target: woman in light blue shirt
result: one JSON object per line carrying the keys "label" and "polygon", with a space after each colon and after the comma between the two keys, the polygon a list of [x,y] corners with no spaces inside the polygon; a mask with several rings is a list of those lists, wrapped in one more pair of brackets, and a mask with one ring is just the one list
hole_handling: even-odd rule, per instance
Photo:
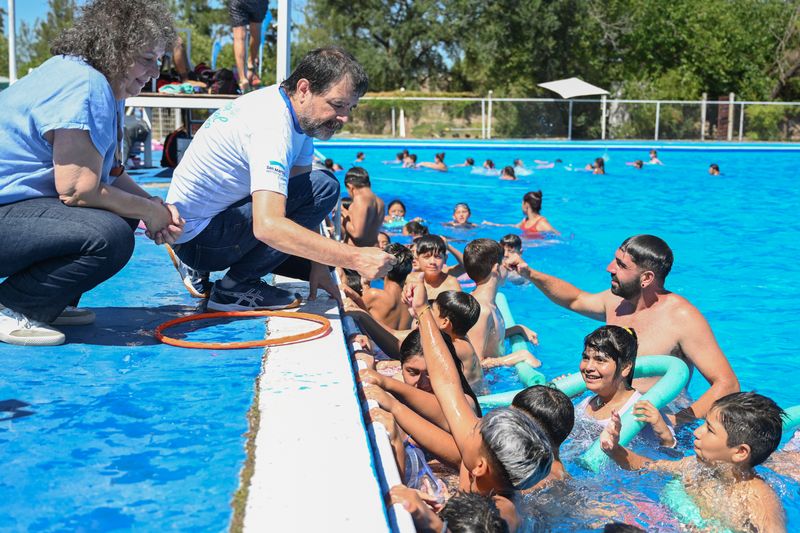
{"label": "woman in light blue shirt", "polygon": [[149,195],[128,176],[119,158],[124,98],[137,95],[145,84],[159,73],[159,58],[176,37],[169,9],[163,0],[90,0],[73,27],[64,31],[51,47],[52,58],[0,94],[0,251],[0,278],[7,277],[0,285],[0,341],[22,345],[54,345],[63,343],[66,337],[52,325],[85,325],[94,321],[94,312],[76,307],[81,295],[117,273],[128,261],[133,251],[133,230],[141,219],[147,227],[147,235],[159,244],[175,242],[184,225],[176,209]]}

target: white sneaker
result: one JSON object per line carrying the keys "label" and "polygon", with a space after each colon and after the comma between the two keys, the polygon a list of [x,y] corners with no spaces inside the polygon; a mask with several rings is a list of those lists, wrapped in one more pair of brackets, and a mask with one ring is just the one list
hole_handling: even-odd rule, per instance
{"label": "white sneaker", "polygon": [[93,310],[71,306],[67,306],[57,318],[49,323],[50,325],[63,326],[77,326],[88,325],[94,323],[96,316]]}
{"label": "white sneaker", "polygon": [[16,345],[49,346],[59,345],[65,343],[65,335],[56,329],[42,322],[31,320],[21,314],[0,305],[0,341]]}

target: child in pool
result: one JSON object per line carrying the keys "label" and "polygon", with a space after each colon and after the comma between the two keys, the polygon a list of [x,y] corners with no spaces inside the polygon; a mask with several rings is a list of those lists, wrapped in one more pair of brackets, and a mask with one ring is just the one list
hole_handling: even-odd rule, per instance
{"label": "child in pool", "polygon": [[505,355],[504,340],[508,337],[519,334],[534,344],[538,344],[537,334],[526,326],[520,324],[507,328],[495,302],[499,286],[505,273],[505,269],[501,272],[501,263],[503,259],[503,248],[495,241],[483,238],[474,240],[467,245],[464,251],[464,266],[469,277],[477,284],[472,294],[480,305],[481,310],[477,323],[468,331],[468,337],[476,352],[484,369],[499,366],[511,366],[523,361],[534,367],[541,366],[541,362],[527,350],[520,350]]}
{"label": "child in pool", "polygon": [[646,470],[669,473],[680,477],[687,494],[691,497],[703,519],[718,521],[722,527],[740,531],[786,532],[784,511],[780,500],[771,487],[753,469],[765,461],[777,448],[781,439],[783,410],[770,399],[754,392],[733,393],[716,400],[708,412],[704,423],[694,431],[694,457],[689,456],[677,461],[665,460],[650,460],[619,445],[621,423],[619,413],[613,413],[611,421],[601,435],[601,447],[618,465],[627,470]]}
{"label": "child in pool", "polygon": [[469,221],[471,215],[471,211],[467,203],[457,203],[454,208],[453,216],[453,220],[445,223],[442,225],[453,227],[468,229],[475,228],[477,225]]}
{"label": "child in pool", "polygon": [[657,409],[648,401],[640,399],[642,395],[632,387],[633,375],[638,344],[634,330],[611,325],[600,327],[585,337],[580,371],[588,390],[595,394],[580,402],[575,409],[579,417],[589,420],[601,428],[607,426],[611,421],[611,413],[623,413],[632,409],[636,418],[649,424],[645,437],[655,438],[661,446],[672,447],[676,444],[674,433],[671,427]]}
{"label": "child in pool", "polygon": [[378,234],[376,244],[375,246],[381,249],[385,249],[386,246],[391,243],[391,239],[389,235],[384,231],[380,231]]}
{"label": "child in pool", "polygon": [[604,167],[605,161],[601,156],[595,159],[594,163],[588,164],[586,165],[585,170],[592,171],[593,174],[598,175],[605,175],[605,169]]}
{"label": "child in pool", "polygon": [[544,233],[552,233],[556,235],[560,234],[541,213],[542,201],[543,195],[541,190],[537,191],[529,191],[523,197],[521,206],[524,217],[518,224],[500,224],[484,220],[483,225],[496,226],[506,226],[519,228],[534,239]]}
{"label": "child in pool", "polygon": [[403,202],[398,199],[394,199],[388,205],[387,210],[387,214],[384,218],[384,224],[390,224],[393,226],[398,226],[406,223],[405,218],[406,208]]}
{"label": "child in pool", "polygon": [[502,171],[501,175],[499,179],[501,180],[512,181],[517,180],[515,172],[514,167],[510,166],[505,166]]}
{"label": "child in pool", "polygon": [[434,300],[439,293],[449,290],[462,291],[461,286],[456,277],[444,272],[447,255],[447,247],[443,239],[436,235],[425,235],[415,240],[416,250],[415,255],[419,269],[424,275],[424,280],[429,296]]}
{"label": "child in pool", "polygon": [[[522,252],[522,240],[517,234],[507,234],[498,241],[504,250],[504,263],[511,255],[521,256]],[[516,285],[522,285],[529,282],[515,271],[508,271],[506,282]]]}
{"label": "child in pool", "polygon": [[402,288],[406,278],[412,269],[413,256],[409,249],[401,244],[395,243],[387,246],[385,251],[395,256],[397,260],[384,278],[383,289],[370,287],[365,289],[362,296],[367,311],[379,322],[393,329],[407,329],[411,327],[411,318],[407,311],[407,307],[402,303]]}

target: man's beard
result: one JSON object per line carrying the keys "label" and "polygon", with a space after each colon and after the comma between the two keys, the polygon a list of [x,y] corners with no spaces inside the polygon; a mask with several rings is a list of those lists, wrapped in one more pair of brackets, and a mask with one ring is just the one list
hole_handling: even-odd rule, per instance
{"label": "man's beard", "polygon": [[298,121],[302,130],[307,135],[314,138],[322,140],[328,140],[343,127],[343,124],[335,119],[326,121],[321,121],[306,119],[302,117],[298,117]]}
{"label": "man's beard", "polygon": [[640,294],[641,288],[637,280],[634,280],[626,284],[623,283],[617,278],[612,277],[612,280],[617,282],[617,285],[612,284],[610,289],[613,294],[626,300],[630,300],[636,297]]}

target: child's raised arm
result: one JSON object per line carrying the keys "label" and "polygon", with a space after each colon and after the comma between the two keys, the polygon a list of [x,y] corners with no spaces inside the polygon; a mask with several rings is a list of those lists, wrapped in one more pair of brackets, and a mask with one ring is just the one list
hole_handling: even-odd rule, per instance
{"label": "child's raised arm", "polygon": [[456,364],[430,311],[422,274],[412,274],[407,278],[404,293],[404,301],[410,305],[418,319],[423,353],[432,386],[457,445],[461,451],[478,420],[478,418],[466,398]]}

